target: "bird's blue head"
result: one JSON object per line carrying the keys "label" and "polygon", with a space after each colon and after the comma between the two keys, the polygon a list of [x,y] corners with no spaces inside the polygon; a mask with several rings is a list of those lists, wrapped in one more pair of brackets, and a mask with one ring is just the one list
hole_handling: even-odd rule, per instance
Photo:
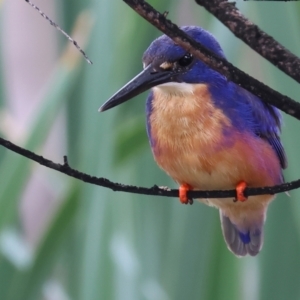
{"label": "bird's blue head", "polygon": [[[207,83],[214,72],[210,68],[187,52],[181,46],[176,45],[168,36],[164,35],[153,41],[149,47],[145,52],[143,56],[143,61],[144,69],[150,65],[163,72],[168,71],[172,71],[172,81],[176,82],[195,83]],[[225,58],[224,54],[219,44],[216,40],[210,33],[199,27],[193,26],[185,26],[180,28],[187,34],[220,57]]]}
{"label": "bird's blue head", "polygon": [[[215,82],[219,78],[223,78],[223,76],[216,72],[182,48],[176,44],[167,36],[163,35],[152,42],[148,49],[144,52],[143,61],[144,70],[123,87],[100,107],[99,111],[104,111],[122,103],[147,90],[158,85],[172,82],[179,83],[206,83]],[[197,41],[220,57],[225,58],[224,54],[219,44],[216,40],[210,33],[199,27],[193,26],[185,26],[180,28]]]}

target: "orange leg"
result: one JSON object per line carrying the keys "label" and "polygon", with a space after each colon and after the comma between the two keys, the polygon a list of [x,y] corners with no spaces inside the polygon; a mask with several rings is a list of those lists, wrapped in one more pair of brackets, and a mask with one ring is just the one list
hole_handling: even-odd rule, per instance
{"label": "orange leg", "polygon": [[243,202],[247,200],[247,197],[245,197],[244,192],[244,191],[247,186],[246,182],[244,181],[239,182],[236,186],[236,200],[239,201]]}
{"label": "orange leg", "polygon": [[194,189],[188,184],[182,184],[181,186],[180,184],[179,191],[179,198],[181,203],[184,204],[192,204],[193,202],[193,200],[188,198],[187,193],[188,191]]}

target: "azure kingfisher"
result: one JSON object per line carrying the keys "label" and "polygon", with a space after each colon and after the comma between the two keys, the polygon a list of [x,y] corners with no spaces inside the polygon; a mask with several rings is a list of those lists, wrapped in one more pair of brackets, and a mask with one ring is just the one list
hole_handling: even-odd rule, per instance
{"label": "azure kingfisher", "polygon": [[[152,42],[143,55],[143,71],[134,78],[116,93],[100,107],[99,111],[104,111],[122,103],[151,88],[146,102],[147,132],[155,160],[162,169],[180,185],[179,196],[182,203],[188,203],[187,190],[213,190],[236,189],[236,199],[199,199],[204,203],[219,209],[223,234],[228,247],[236,256],[257,255],[262,248],[263,240],[263,228],[269,203],[274,199],[274,195],[266,195],[250,196],[248,200],[244,195],[244,188],[271,186],[283,183],[282,169],[286,168],[287,164],[285,152],[280,140],[281,122],[281,115],[278,109],[268,104],[215,71],[175,43],[168,36],[163,35]],[[219,44],[211,34],[200,27],[192,26],[183,26],[182,30],[221,58],[226,58]]]}

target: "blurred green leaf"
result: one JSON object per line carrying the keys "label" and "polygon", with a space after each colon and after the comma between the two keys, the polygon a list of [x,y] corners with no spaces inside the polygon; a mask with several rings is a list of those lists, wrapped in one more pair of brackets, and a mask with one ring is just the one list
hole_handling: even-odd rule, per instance
{"label": "blurred green leaf", "polygon": [[133,158],[141,153],[149,143],[145,133],[145,116],[138,115],[136,118],[131,117],[129,121],[124,120],[121,127],[120,125],[115,131],[115,163],[119,168],[122,163],[128,160]]}
{"label": "blurred green leaf", "polygon": [[[265,230],[265,246],[257,258],[238,259],[228,251],[222,236],[217,210],[196,202],[193,206],[184,207],[175,199],[116,193],[103,188],[75,182],[71,185],[66,177],[63,181],[67,193],[42,239],[31,268],[24,271],[17,269],[4,255],[0,255],[0,289],[1,299],[41,299],[43,284],[54,278],[72,299],[84,300],[105,299],[144,299],[148,300],[187,299],[298,299],[300,294],[298,282],[299,272],[298,260],[300,228],[299,217],[299,191],[292,192],[290,199],[283,195],[278,197],[270,207]],[[38,109],[35,125],[31,128],[25,147],[38,151],[43,145],[56,116],[62,107],[66,108],[68,155],[71,166],[93,175],[128,184],[150,186],[154,184],[176,187],[175,183],[155,165],[146,136],[144,108],[146,93],[108,112],[99,114],[97,110],[104,101],[142,69],[141,58],[143,53],[153,39],[161,34],[121,1],[79,1],[75,3],[67,0],[57,4],[66,29],[73,27],[73,22],[83,7],[90,7],[95,21],[89,45],[85,50],[94,63],[92,67],[84,63],[82,68],[66,69],[64,65],[59,65],[49,86],[43,106]],[[152,0],[151,4],[160,11],[170,11],[169,18],[180,25],[200,25],[212,32],[220,42],[228,59],[242,69],[284,93],[297,99],[299,86],[241,43],[226,28],[194,2]],[[298,38],[300,2],[286,3],[267,3],[251,1],[240,1],[235,4],[253,21],[298,55],[300,47]],[[19,222],[16,218],[18,203],[30,172],[30,162],[13,154],[6,154],[0,167],[5,174],[0,185],[0,226],[3,230],[9,224],[16,226]],[[298,149],[300,145],[297,133],[298,122],[285,117],[283,140],[291,164],[285,173],[286,180],[299,178]]]}
{"label": "blurred green leaf", "polygon": [[[76,70],[77,65],[75,65],[70,68],[71,65],[66,64],[66,61],[61,61],[53,75],[52,80],[49,85],[45,100],[41,102],[41,106],[37,111],[37,116],[31,131],[29,131],[29,139],[24,143],[24,148],[34,151],[38,150],[43,144],[47,138],[48,134],[54,123],[59,112],[65,103],[68,91],[74,82],[78,73]],[[0,187],[0,229],[15,215],[17,202],[20,198],[24,186],[28,179],[28,175],[30,172],[31,161],[16,154],[8,153],[2,161],[0,167],[2,170],[6,170],[6,175],[2,180]]]}
{"label": "blurred green leaf", "polygon": [[[79,194],[79,188],[74,185],[69,188],[69,194],[65,196],[60,207],[57,211],[55,216],[49,225],[36,252],[34,262],[27,272],[23,271],[16,272],[13,280],[13,284],[10,285],[10,291],[7,299],[21,300],[26,299],[41,299],[42,290],[46,282],[46,280],[50,278],[50,275],[53,271],[53,266],[59,254],[60,247],[66,237],[68,227],[72,224],[78,208]],[[19,287],[16,290],[15,286]]]}

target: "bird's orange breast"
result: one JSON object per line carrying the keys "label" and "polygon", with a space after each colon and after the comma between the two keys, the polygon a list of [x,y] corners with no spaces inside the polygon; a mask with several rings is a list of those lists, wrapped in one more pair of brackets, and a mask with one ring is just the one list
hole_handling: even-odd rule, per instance
{"label": "bird's orange breast", "polygon": [[265,141],[247,132],[240,132],[232,126],[231,122],[220,108],[216,108],[211,98],[207,86],[203,84],[195,84],[183,90],[165,87],[157,87],[153,89],[152,112],[149,119],[151,135],[153,142],[152,150],[158,165],[180,184],[187,183],[198,189],[233,189],[239,181],[244,180],[250,186],[261,186],[272,185],[280,182],[280,167],[277,157],[270,145]]}

